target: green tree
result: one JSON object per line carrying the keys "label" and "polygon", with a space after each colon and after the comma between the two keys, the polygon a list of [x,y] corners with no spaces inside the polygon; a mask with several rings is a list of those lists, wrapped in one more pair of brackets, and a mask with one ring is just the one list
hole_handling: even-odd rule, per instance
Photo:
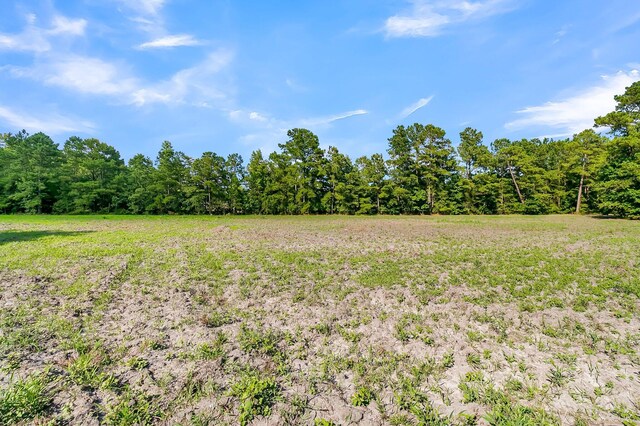
{"label": "green tree", "polygon": [[118,151],[113,147],[94,138],[84,139],[75,136],[68,139],[65,143],[63,151],[65,160],[65,185],[67,189],[66,195],[56,207],[61,211],[84,212],[112,212],[126,207],[126,198],[124,188],[126,183],[124,179],[125,165]]}
{"label": "green tree", "polygon": [[613,97],[617,103],[615,111],[611,112],[604,116],[595,119],[595,127],[608,127],[611,134],[618,136],[629,136],[638,130],[638,125],[640,122],[640,81],[638,81],[626,88],[625,93]]}
{"label": "green tree", "polygon": [[247,168],[247,174],[246,178],[247,186],[247,208],[249,212],[262,214],[266,213],[265,204],[265,195],[267,190],[267,186],[269,182],[269,166],[267,162],[263,157],[261,150],[257,150],[252,152]]}
{"label": "green tree", "polygon": [[578,183],[576,191],[576,197],[575,212],[580,214],[583,196],[588,196],[593,177],[601,167],[604,159],[606,139],[596,133],[595,131],[588,129],[574,136],[572,140],[567,143],[566,149],[568,154],[567,159],[568,168],[567,173],[578,177]]}
{"label": "green tree", "polygon": [[128,206],[130,212],[135,214],[152,213],[155,194],[153,190],[154,177],[156,173],[155,168],[151,159],[141,154],[137,154],[129,160],[128,165],[127,183],[126,188]]}
{"label": "green tree", "polygon": [[62,163],[62,157],[57,145],[45,133],[37,133],[30,136],[24,131],[13,135],[3,135],[3,146],[0,150],[0,160],[2,167],[0,174],[0,184],[5,195],[0,200],[5,211],[35,213],[51,213],[59,192],[60,167]]}
{"label": "green tree", "polygon": [[598,117],[595,121],[596,127],[607,126],[614,138],[606,145],[606,161],[599,171],[594,189],[596,196],[596,204],[599,212],[632,218],[640,218],[640,82],[636,82],[626,88],[625,93],[614,97],[617,103],[614,111],[602,117]]}
{"label": "green tree", "polygon": [[388,139],[389,144],[388,153],[390,157],[388,162],[390,171],[391,183],[390,191],[392,196],[389,205],[390,209],[396,213],[410,213],[419,211],[419,201],[425,200],[417,200],[415,194],[419,191],[420,183],[418,162],[419,148],[422,141],[416,138],[416,134],[415,127],[421,125],[415,124],[409,128],[401,125],[394,129],[392,137]]}
{"label": "green tree", "polygon": [[283,144],[278,144],[282,151],[283,158],[289,165],[288,170],[288,179],[293,186],[295,197],[296,212],[304,214],[309,213],[317,213],[321,211],[324,184],[323,177],[325,161],[324,152],[319,146],[318,137],[310,131],[306,129],[295,128],[287,132],[289,140]]}
{"label": "green tree", "polygon": [[228,210],[233,214],[243,213],[246,200],[246,186],[245,188],[246,172],[243,163],[243,158],[237,153],[229,154],[225,162],[225,174],[227,178],[227,192],[226,196],[228,203]]}
{"label": "green tree", "polygon": [[9,197],[12,180],[10,173],[11,167],[10,155],[11,155],[10,151],[7,147],[7,140],[12,137],[11,133],[0,134],[0,212],[8,214],[10,206]]}
{"label": "green tree", "polygon": [[263,209],[266,214],[297,214],[301,212],[297,201],[297,197],[301,183],[299,174],[287,155],[274,152],[269,155],[268,161],[266,162],[267,170],[267,179],[265,187]]}
{"label": "green tree", "polygon": [[483,133],[474,129],[468,127],[460,133],[460,144],[458,145],[457,152],[461,160],[464,167],[464,176],[457,181],[457,191],[460,195],[460,203],[463,207],[462,212],[467,213],[475,213],[491,211],[491,208],[487,209],[487,202],[481,207],[478,198],[481,194],[486,200],[486,195],[495,188],[487,189],[487,176],[476,176],[478,173],[483,174],[488,172],[493,165],[494,161],[493,157],[487,146],[483,144]]}
{"label": "green tree", "polygon": [[324,210],[333,215],[337,211],[344,213],[349,213],[352,209],[345,205],[350,203],[351,192],[353,192],[353,188],[349,191],[348,184],[352,185],[354,184],[348,181],[348,175],[354,171],[354,166],[350,158],[342,153],[335,147],[329,147],[326,154],[327,161],[324,168],[326,173],[328,186],[328,190],[322,198],[322,203]]}
{"label": "green tree", "polygon": [[374,200],[375,208],[371,213],[376,213],[380,214],[385,212],[385,207],[384,202],[386,201],[385,190],[388,182],[387,180],[388,172],[386,164],[381,154],[373,154],[371,157],[363,156],[356,160],[356,164],[360,171],[363,184],[370,200]]}
{"label": "green tree", "polygon": [[218,213],[225,213],[228,208],[228,198],[227,189],[229,181],[224,158],[212,152],[204,152],[200,158],[194,160],[191,165],[191,185],[185,187],[187,195],[187,202],[195,212],[211,214]]}
{"label": "green tree", "polygon": [[154,201],[153,208],[160,213],[180,213],[183,209],[186,199],[185,188],[189,182],[189,158],[183,153],[179,151],[175,151],[172,145],[169,141],[164,141],[156,159],[157,169],[154,179],[154,190],[156,194]]}
{"label": "green tree", "polygon": [[465,167],[465,177],[471,179],[478,168],[485,168],[491,155],[488,148],[483,143],[483,133],[467,126],[460,134],[460,143],[457,150],[458,154],[462,161]]}
{"label": "green tree", "polygon": [[443,129],[430,124],[426,126],[416,123],[408,127],[398,126],[389,142],[390,163],[392,167],[391,176],[397,186],[406,190],[405,194],[399,191],[395,191],[398,197],[408,194],[410,198],[410,205],[413,212],[433,213],[448,210],[446,196],[446,184],[456,169],[456,162],[450,140],[445,137],[446,133]]}

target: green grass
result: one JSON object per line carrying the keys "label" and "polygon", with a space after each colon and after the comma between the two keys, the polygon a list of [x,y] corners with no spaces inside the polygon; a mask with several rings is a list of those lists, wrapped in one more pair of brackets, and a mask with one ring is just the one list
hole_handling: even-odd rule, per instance
{"label": "green grass", "polygon": [[24,379],[19,379],[10,383],[7,388],[0,389],[0,424],[9,425],[27,422],[45,414],[52,408],[52,396],[48,389],[49,385],[47,373],[32,375]]}
{"label": "green grass", "polygon": [[239,413],[239,421],[242,426],[246,425],[258,416],[269,416],[276,401],[280,395],[280,390],[279,386],[273,378],[262,378],[252,374],[247,374],[231,386],[231,395],[238,398],[240,402]]}
{"label": "green grass", "polygon": [[640,223],[580,216],[354,217],[280,217],[98,216],[0,216],[0,423],[82,424],[99,419],[108,424],[247,424],[259,418],[274,422],[313,424],[346,424],[357,418],[364,424],[576,424],[638,422],[640,401],[627,396],[640,394],[636,372],[640,367]]}
{"label": "green grass", "polygon": [[162,417],[162,413],[153,397],[140,392],[126,391],[119,399],[116,403],[108,407],[107,412],[104,418],[104,424],[109,425],[125,426],[132,425],[137,425],[141,426],[148,425],[157,424]]}

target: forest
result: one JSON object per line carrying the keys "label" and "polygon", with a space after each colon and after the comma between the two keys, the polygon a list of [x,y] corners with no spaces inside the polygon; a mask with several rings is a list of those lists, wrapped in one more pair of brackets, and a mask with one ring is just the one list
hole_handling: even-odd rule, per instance
{"label": "forest", "polygon": [[246,165],[239,154],[231,154],[225,158],[213,152],[205,152],[198,158],[188,157],[165,140],[155,160],[139,153],[126,162],[113,146],[94,138],[70,137],[61,148],[45,133],[28,134],[24,132],[0,134],[0,213],[40,213],[217,214],[538,214],[582,212],[640,219],[640,82],[636,82],[615,98],[617,105],[614,111],[595,119],[595,126],[566,139],[498,139],[487,145],[481,131],[469,127],[459,134],[459,142],[455,147],[443,129],[431,124],[398,125],[388,140],[388,152],[352,159],[334,147],[322,149],[318,137],[308,129],[298,128],[287,131],[288,140],[278,145],[280,150],[267,155],[255,150]]}

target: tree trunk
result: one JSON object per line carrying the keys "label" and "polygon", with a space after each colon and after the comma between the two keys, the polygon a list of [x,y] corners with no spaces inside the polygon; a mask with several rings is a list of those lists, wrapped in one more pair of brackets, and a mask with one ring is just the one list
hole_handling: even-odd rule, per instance
{"label": "tree trunk", "polygon": [[522,195],[519,187],[516,180],[515,176],[513,172],[513,169],[510,164],[508,164],[508,168],[513,182],[517,192],[521,204],[524,204],[524,199]]}
{"label": "tree trunk", "polygon": [[581,178],[580,181],[578,194],[576,208],[576,214],[579,214],[581,205],[583,188],[584,178],[584,174],[581,174]]}

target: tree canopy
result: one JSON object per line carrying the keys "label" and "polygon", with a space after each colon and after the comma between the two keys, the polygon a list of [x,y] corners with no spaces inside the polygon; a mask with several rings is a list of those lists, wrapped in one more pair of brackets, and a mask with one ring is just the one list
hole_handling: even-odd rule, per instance
{"label": "tree canopy", "polygon": [[595,126],[610,136],[602,136],[591,128],[566,139],[498,139],[486,145],[482,131],[468,127],[461,132],[456,148],[443,129],[432,124],[397,125],[388,141],[387,156],[379,154],[352,159],[335,147],[321,148],[319,138],[308,129],[295,128],[288,131],[286,141],[279,144],[279,150],[266,156],[259,150],[253,152],[246,166],[238,153],[225,157],[207,151],[198,158],[192,158],[177,150],[167,141],[163,142],[155,160],[138,153],[126,163],[114,147],[95,138],[70,137],[61,148],[45,133],[28,134],[24,131],[0,134],[0,213],[121,213],[144,214],[530,214],[588,212],[640,219],[640,82],[636,82],[615,98],[617,105],[614,111],[595,119]]}

